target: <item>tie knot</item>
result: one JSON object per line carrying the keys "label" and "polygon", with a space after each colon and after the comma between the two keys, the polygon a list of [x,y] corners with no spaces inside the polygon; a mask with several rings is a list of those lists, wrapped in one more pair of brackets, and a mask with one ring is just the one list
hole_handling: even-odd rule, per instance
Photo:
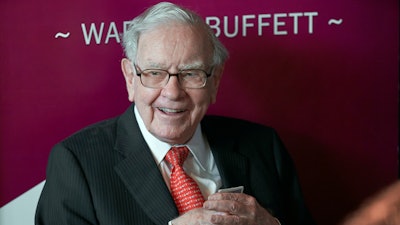
{"label": "tie knot", "polygon": [[166,159],[171,165],[176,166],[182,166],[188,155],[189,151],[187,147],[186,146],[183,146],[179,147],[173,147],[170,149],[165,157]]}

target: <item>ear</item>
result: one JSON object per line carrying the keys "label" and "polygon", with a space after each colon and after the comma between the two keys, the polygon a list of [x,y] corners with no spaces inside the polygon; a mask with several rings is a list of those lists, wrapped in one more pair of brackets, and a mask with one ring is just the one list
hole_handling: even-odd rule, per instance
{"label": "ear", "polygon": [[133,102],[134,100],[134,74],[133,65],[129,59],[125,58],[123,58],[121,62],[121,67],[123,74],[125,78],[127,91],[128,93],[128,97],[129,101]]}
{"label": "ear", "polygon": [[216,99],[220,82],[221,80],[224,69],[224,63],[223,65],[217,66],[214,70],[214,72],[212,76],[212,79],[210,79],[211,83],[211,102],[212,104],[216,102]]}

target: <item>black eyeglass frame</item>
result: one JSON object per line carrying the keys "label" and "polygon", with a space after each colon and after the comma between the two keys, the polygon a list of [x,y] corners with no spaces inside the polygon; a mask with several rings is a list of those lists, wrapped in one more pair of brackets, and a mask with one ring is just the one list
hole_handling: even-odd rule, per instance
{"label": "black eyeglass frame", "polygon": [[[207,83],[208,78],[212,76],[214,71],[214,67],[211,68],[211,72],[209,73],[208,74],[205,70],[199,69],[186,69],[178,71],[178,73],[174,74],[169,73],[167,70],[151,68],[151,69],[140,70],[141,69],[136,65],[138,64],[133,64],[134,70],[135,70],[135,74],[140,77],[141,84],[145,87],[154,89],[158,89],[162,88],[166,85],[167,85],[171,77],[172,76],[176,76],[178,79],[179,84],[180,82],[180,80],[179,75],[182,74],[183,71],[192,70],[199,70],[205,73],[206,75],[206,79],[203,85],[199,87],[187,87],[185,88],[196,89],[204,88]],[[151,87],[144,85],[141,76],[143,71],[147,71],[145,70],[157,70],[165,72],[168,74],[168,79],[164,86],[160,87]],[[139,68],[139,71],[138,69]],[[142,72],[139,72],[140,71]]]}

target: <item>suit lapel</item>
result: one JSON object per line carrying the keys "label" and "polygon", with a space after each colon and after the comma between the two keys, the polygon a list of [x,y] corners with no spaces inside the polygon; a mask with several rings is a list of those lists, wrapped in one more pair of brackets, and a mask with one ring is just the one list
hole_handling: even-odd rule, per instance
{"label": "suit lapel", "polygon": [[[173,200],[160,172],[146,143],[141,133],[135,118],[132,105],[120,118],[117,129],[117,137],[115,149],[125,157],[120,163],[115,166],[115,170],[132,195],[151,220],[156,224],[165,224],[179,215]],[[234,138],[225,136],[223,132],[210,123],[202,122],[202,128],[206,135],[208,140],[221,176],[223,188],[239,186],[244,186],[246,193],[251,194],[248,176],[248,160],[240,151],[237,147]]]}
{"label": "suit lapel", "polygon": [[223,129],[217,128],[215,127],[220,127],[219,124],[214,124],[215,121],[209,122],[205,119],[202,123],[202,128],[206,135],[221,177],[222,181],[222,188],[227,188],[239,186],[244,186],[244,191],[249,194],[251,194],[250,182],[249,181],[248,161],[247,157],[240,153],[240,149],[238,149],[237,144],[235,138],[230,137],[225,135],[226,132],[223,132]]}
{"label": "suit lapel", "polygon": [[[142,136],[136,121],[133,111],[131,106],[122,116],[118,124],[118,131],[116,145],[116,150],[125,156],[125,159],[120,162],[115,168],[115,170],[137,202],[146,213],[152,220],[155,224],[165,224],[172,219],[178,216],[178,212],[168,189],[149,149]],[[161,205],[162,210],[159,209]]]}

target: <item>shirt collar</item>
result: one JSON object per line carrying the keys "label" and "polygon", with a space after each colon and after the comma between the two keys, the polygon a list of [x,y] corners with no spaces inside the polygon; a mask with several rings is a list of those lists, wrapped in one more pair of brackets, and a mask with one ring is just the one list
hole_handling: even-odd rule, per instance
{"label": "shirt collar", "polygon": [[[165,156],[169,150],[172,146],[170,144],[161,141],[151,134],[146,127],[140,114],[138,111],[136,106],[134,106],[134,111],[139,127],[144,138],[150,149],[158,166],[162,162]],[[200,123],[197,127],[193,136],[186,144],[182,144],[188,147],[195,159],[200,165],[202,170],[205,170],[207,164],[207,160],[211,154],[210,149],[206,140],[201,131],[201,126]]]}

